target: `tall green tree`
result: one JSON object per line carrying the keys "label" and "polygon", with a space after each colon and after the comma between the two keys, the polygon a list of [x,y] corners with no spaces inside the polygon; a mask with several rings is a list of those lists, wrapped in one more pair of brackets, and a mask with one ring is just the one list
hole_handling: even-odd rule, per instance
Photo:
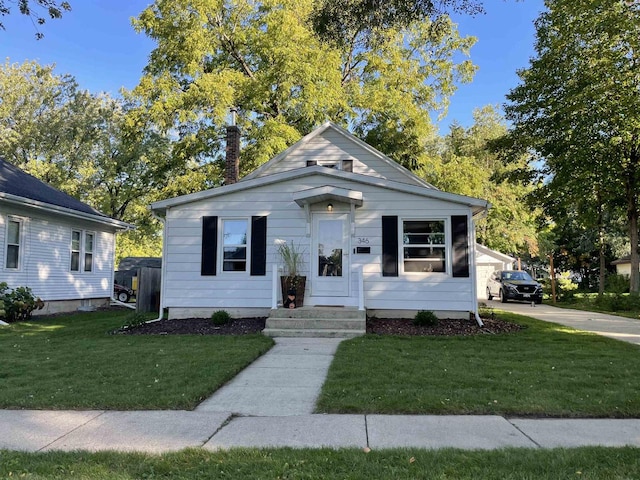
{"label": "tall green tree", "polygon": [[446,108],[447,99],[455,89],[455,80],[469,81],[475,69],[468,60],[457,61],[457,53],[466,53],[474,42],[473,38],[461,38],[450,20],[442,18],[437,29],[432,29],[431,21],[415,22],[406,28],[381,30],[374,45],[365,41],[362,32],[355,32],[348,42],[339,45],[321,41],[310,26],[310,17],[314,11],[314,0],[271,0],[257,3],[249,0],[194,0],[187,3],[176,0],[157,0],[135,20],[135,27],[157,41],[145,74],[135,91],[145,103],[141,115],[149,116],[167,131],[173,131],[180,138],[176,155],[205,163],[219,158],[230,106],[239,108],[238,123],[244,135],[240,169],[246,173],[283,150],[324,121],[331,120],[348,127],[408,167],[418,165],[426,142],[436,133],[429,116],[432,111]]}
{"label": "tall green tree", "polygon": [[640,288],[638,269],[638,195],[640,191],[640,44],[640,3],[616,0],[546,0],[547,9],[536,21],[536,57],[531,60],[529,68],[519,72],[522,83],[510,92],[506,112],[514,127],[511,135],[513,144],[536,153],[540,161],[532,166],[544,179],[559,188],[557,201],[571,203],[580,198],[585,202],[584,215],[593,219],[592,225],[597,225],[604,205],[621,202],[625,205],[631,249],[631,291],[637,293]]}
{"label": "tall green tree", "polygon": [[37,177],[115,218],[135,224],[139,230],[124,235],[119,244],[119,257],[128,253],[156,255],[161,251],[157,223],[151,218],[147,204],[164,196],[163,192],[170,179],[177,179],[171,189],[182,188],[182,177],[189,174],[189,166],[172,155],[172,141],[146,119],[129,115],[135,106],[130,99],[114,99],[104,95],[95,95],[79,90],[72,76],[55,74],[52,66],[41,66],[35,62],[12,64],[6,62],[0,69],[0,156]]}
{"label": "tall green tree", "polygon": [[479,242],[491,248],[518,256],[535,254],[537,252],[536,225],[537,210],[529,206],[526,200],[532,188],[528,183],[520,181],[510,181],[508,177],[511,172],[520,167],[525,160],[523,156],[518,163],[504,164],[492,148],[492,142],[504,136],[507,132],[507,126],[504,118],[492,105],[474,111],[474,124],[467,129],[455,124],[451,126],[448,134],[438,140],[430,149],[430,155],[418,171],[425,179],[442,190],[487,199],[492,205],[485,218],[478,220],[476,230]]}

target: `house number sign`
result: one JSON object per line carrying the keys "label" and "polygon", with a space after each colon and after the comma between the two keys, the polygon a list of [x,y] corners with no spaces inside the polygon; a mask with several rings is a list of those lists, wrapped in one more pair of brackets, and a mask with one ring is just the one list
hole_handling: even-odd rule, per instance
{"label": "house number sign", "polygon": [[369,245],[370,243],[370,239],[366,237],[357,237],[357,245]]}

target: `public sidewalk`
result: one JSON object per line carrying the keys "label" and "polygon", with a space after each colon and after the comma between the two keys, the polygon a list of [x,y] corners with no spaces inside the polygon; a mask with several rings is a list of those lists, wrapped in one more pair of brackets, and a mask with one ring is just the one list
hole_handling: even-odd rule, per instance
{"label": "public sidewalk", "polygon": [[416,416],[394,415],[311,415],[276,417],[234,417],[228,414],[178,411],[143,411],[135,412],[93,411],[18,411],[2,410],[0,414],[0,448],[25,451],[78,450],[98,451],[105,450],[134,451],[157,453],[180,450],[188,447],[218,450],[240,447],[294,447],[369,448],[373,450],[398,447],[436,449],[443,448],[478,449],[488,450],[509,447],[542,448],[592,446],[640,446],[640,419],[602,419],[509,419],[498,416]]}

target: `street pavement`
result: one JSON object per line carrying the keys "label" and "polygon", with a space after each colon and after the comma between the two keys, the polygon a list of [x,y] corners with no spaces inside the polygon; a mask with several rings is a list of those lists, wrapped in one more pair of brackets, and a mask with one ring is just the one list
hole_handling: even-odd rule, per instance
{"label": "street pavement", "polygon": [[[0,449],[36,452],[56,450],[112,450],[157,453],[180,450],[188,447],[221,450],[238,447],[340,448],[345,447],[379,449],[400,447],[433,449],[450,448],[490,450],[508,447],[542,448],[593,446],[640,446],[640,419],[539,419],[465,415],[343,415],[313,414],[315,402],[340,339],[278,338],[274,347],[193,411],[56,411],[0,410]],[[640,340],[640,322],[615,316],[560,309],[543,305],[487,302],[491,306],[638,344]]]}

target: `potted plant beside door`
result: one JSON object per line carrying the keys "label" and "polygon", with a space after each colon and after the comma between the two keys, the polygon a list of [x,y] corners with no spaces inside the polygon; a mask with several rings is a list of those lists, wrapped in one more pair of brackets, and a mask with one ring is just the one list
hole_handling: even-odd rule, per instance
{"label": "potted plant beside door", "polygon": [[284,265],[284,274],[281,278],[281,284],[283,299],[283,305],[287,308],[292,308],[301,307],[304,302],[304,295],[306,284],[306,276],[301,275],[301,271],[304,265],[304,253],[300,248],[293,243],[282,242],[278,246],[278,254]]}

